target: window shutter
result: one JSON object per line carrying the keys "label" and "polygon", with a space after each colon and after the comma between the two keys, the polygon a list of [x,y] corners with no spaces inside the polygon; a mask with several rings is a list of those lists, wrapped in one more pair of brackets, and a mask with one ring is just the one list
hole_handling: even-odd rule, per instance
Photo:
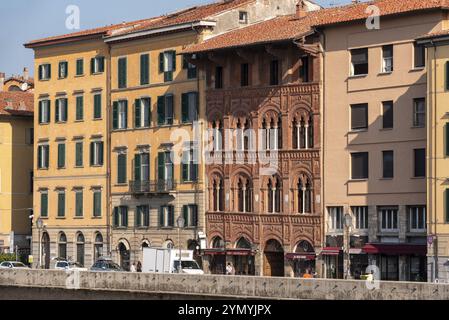
{"label": "window shutter", "polygon": [[449,124],[448,122],[445,126],[445,155],[449,157]]}
{"label": "window shutter", "polygon": [[76,70],[76,74],[78,75],[82,75],[84,72],[84,60],[82,59],[78,59],[80,60],[77,60]]}
{"label": "window shutter", "polygon": [[42,80],[43,76],[43,66],[41,65],[39,65],[38,70],[38,76],[39,80]]}
{"label": "window shutter", "polygon": [[91,166],[94,165],[94,151],[95,147],[93,142],[91,142],[90,145],[90,164]]}
{"label": "window shutter", "polygon": [[189,164],[184,162],[183,160],[182,167],[182,180],[185,181],[189,181],[188,173],[189,169]]}
{"label": "window shutter", "polygon": [[199,206],[195,205],[193,206],[192,207],[192,216],[193,214],[192,221],[192,226],[198,226],[198,207]]}
{"label": "window shutter", "polygon": [[198,120],[199,116],[199,93],[197,92],[192,93],[194,96],[195,105],[193,106],[194,110],[194,119],[192,120]]}
{"label": "window shutter", "polygon": [[100,57],[98,58],[99,62],[99,72],[104,72],[105,58],[106,57]]}
{"label": "window shutter", "polygon": [[76,120],[83,120],[83,96],[78,96],[76,99]]}
{"label": "window shutter", "polygon": [[45,154],[45,168],[49,168],[49,146],[45,146],[44,150]]}
{"label": "window shutter", "polygon": [[58,144],[58,168],[63,168],[65,165],[65,144]]}
{"label": "window shutter", "polygon": [[37,164],[38,168],[42,168],[42,164],[41,166],[42,160],[42,148],[43,148],[42,146],[38,146],[37,151]]}
{"label": "window shutter", "polygon": [[48,79],[52,78],[51,77],[51,64],[48,64]]}
{"label": "window shutter", "polygon": [[158,99],[157,103],[158,121],[158,125],[161,125],[165,123],[165,97],[163,96],[159,96]]}
{"label": "window shutter", "polygon": [[158,155],[158,179],[161,180],[165,180],[165,152],[160,152]]}
{"label": "window shutter", "polygon": [[41,196],[41,216],[47,217],[48,215],[48,194],[46,193],[42,193]]}
{"label": "window shutter", "polygon": [[125,129],[128,128],[128,101],[126,100],[124,101],[125,117]]}
{"label": "window shutter", "polygon": [[194,163],[191,164],[192,168],[192,172],[191,179],[193,181],[197,181],[198,177],[198,164]]}
{"label": "window shutter", "polygon": [[60,109],[60,105],[61,101],[60,99],[56,99],[55,108],[55,122],[59,122],[60,120],[59,114],[60,110],[58,109]]}
{"label": "window shutter", "polygon": [[42,101],[39,101],[38,104],[38,118],[39,123],[42,123]]}
{"label": "window shutter", "polygon": [[147,54],[145,54],[140,56],[140,60],[141,65],[140,66],[141,68],[140,73],[141,77],[140,82],[141,80],[141,85],[144,85],[149,83],[149,55]]}
{"label": "window shutter", "polygon": [[144,213],[144,207],[142,206],[138,206],[136,209],[136,226],[140,227],[141,225],[142,227],[142,216]]}
{"label": "window shutter", "polygon": [[119,209],[118,207],[114,207],[114,224],[116,227],[120,225],[120,220]]}
{"label": "window shutter", "polygon": [[128,225],[128,207],[122,207],[123,213],[122,211],[123,216],[122,214],[123,220],[123,226],[127,227]]}
{"label": "window shutter", "polygon": [[174,207],[172,206],[170,206],[168,207],[169,211],[169,226],[174,226]]}
{"label": "window shutter", "polygon": [[104,162],[104,142],[99,142],[99,165],[101,165],[102,166]]}
{"label": "window shutter", "polygon": [[50,123],[51,111],[51,104],[50,100],[47,100],[46,104],[47,106],[47,110],[46,108],[47,114],[47,122]]}
{"label": "window shutter", "polygon": [[134,166],[134,175],[135,181],[141,181],[141,161],[142,159],[141,154],[137,154],[135,155]]}
{"label": "window shutter", "polygon": [[126,183],[126,158],[127,160],[126,154],[119,154],[118,157],[118,183]]}
{"label": "window shutter", "polygon": [[449,90],[449,61],[447,61],[446,64],[446,80],[445,87],[446,85],[446,90]]}
{"label": "window shutter", "polygon": [[167,124],[173,124],[174,111],[173,107],[174,101],[174,96],[170,94],[166,96],[167,109],[166,120]]}
{"label": "window shutter", "polygon": [[172,57],[172,64],[173,68],[172,71],[175,71],[176,69],[176,51],[172,51],[171,53]]}
{"label": "window shutter", "polygon": [[152,115],[151,104],[151,98],[145,98],[146,102],[146,107],[148,108],[146,113],[147,117],[148,118],[144,119],[144,125],[146,126],[150,126],[151,124]]}
{"label": "window shutter", "polygon": [[159,212],[159,226],[162,227],[164,226],[164,207],[160,207]]}
{"label": "window shutter", "polygon": [[118,87],[121,88],[126,88],[127,84],[127,78],[126,80],[127,74],[127,62],[126,58],[120,58],[118,61]]}
{"label": "window shutter", "polygon": [[94,97],[94,118],[97,119],[101,118],[101,94],[96,94]]}
{"label": "window shutter", "polygon": [[188,205],[184,205],[182,209],[183,209],[183,217],[185,222],[185,226],[189,226],[188,211],[189,207]]}
{"label": "window shutter", "polygon": [[64,104],[65,115],[63,121],[67,121],[68,115],[68,100],[66,97],[64,100],[63,98]]}
{"label": "window shutter", "polygon": [[182,58],[182,69],[188,69],[188,63],[186,55],[183,55]]}
{"label": "window shutter", "polygon": [[95,193],[94,191],[94,216],[96,217],[101,216],[101,193],[100,191],[96,191]]}
{"label": "window shutter", "polygon": [[449,189],[446,189],[445,192],[444,197],[444,201],[445,219],[446,223],[449,223]]}
{"label": "window shutter", "polygon": [[90,66],[91,72],[91,74],[94,74],[95,72],[95,58],[91,58]]}
{"label": "window shutter", "polygon": [[135,111],[134,116],[135,122],[134,124],[135,128],[139,128],[142,127],[141,124],[141,99],[135,99]]}
{"label": "window shutter", "polygon": [[58,216],[61,217],[65,216],[65,194],[63,192],[59,192],[61,193],[58,193]]}
{"label": "window shutter", "polygon": [[159,73],[163,73],[165,68],[164,67],[164,54],[162,51],[159,55]]}
{"label": "window shutter", "polygon": [[118,129],[118,102],[116,101],[114,102],[113,103],[113,129]]}
{"label": "window shutter", "polygon": [[80,143],[76,143],[76,166],[82,166],[83,164],[83,144],[79,142]]}
{"label": "window shutter", "polygon": [[183,93],[182,96],[182,122],[184,123],[189,122],[189,94],[187,93]]}
{"label": "window shutter", "polygon": [[76,216],[79,217],[83,215],[83,193],[81,192],[76,192]]}

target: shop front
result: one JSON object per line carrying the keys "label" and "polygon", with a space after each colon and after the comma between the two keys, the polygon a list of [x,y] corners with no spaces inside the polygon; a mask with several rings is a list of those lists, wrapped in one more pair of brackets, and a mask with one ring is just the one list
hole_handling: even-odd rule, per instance
{"label": "shop front", "polygon": [[360,280],[362,275],[364,275],[367,273],[367,269],[369,265],[368,255],[363,251],[363,247],[368,241],[368,236],[351,236],[350,239],[349,257],[350,259],[350,277],[357,280]]}
{"label": "shop front", "polygon": [[295,253],[286,253],[286,259],[291,263],[294,273],[294,277],[312,277],[316,275],[316,254],[312,245],[307,241],[301,241],[296,247]]}
{"label": "shop front", "polygon": [[341,247],[324,247],[321,252],[321,254],[325,263],[326,271],[326,278],[331,279],[343,279],[343,266],[344,262],[343,251]]}

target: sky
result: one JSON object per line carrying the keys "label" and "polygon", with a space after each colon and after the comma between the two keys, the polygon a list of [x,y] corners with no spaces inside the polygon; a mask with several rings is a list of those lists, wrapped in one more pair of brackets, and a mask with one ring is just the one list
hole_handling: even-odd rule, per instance
{"label": "sky", "polygon": [[[1,23],[0,30],[0,72],[4,72],[9,76],[13,74],[22,74],[23,68],[28,67],[33,75],[33,50],[24,48],[23,44],[31,40],[45,37],[74,32],[79,30],[70,30],[66,28],[67,17],[66,8],[71,5],[77,5],[80,10],[80,30],[104,26],[125,21],[132,21],[156,16],[188,7],[214,2],[213,0],[91,0],[30,0],[12,1],[0,0],[0,19]],[[314,0],[323,6],[348,4],[352,0]]]}

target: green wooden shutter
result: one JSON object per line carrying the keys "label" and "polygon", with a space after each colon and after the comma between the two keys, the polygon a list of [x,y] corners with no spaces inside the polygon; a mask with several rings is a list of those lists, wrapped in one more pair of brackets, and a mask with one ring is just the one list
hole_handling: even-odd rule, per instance
{"label": "green wooden shutter", "polygon": [[134,177],[135,181],[141,181],[141,161],[142,159],[141,154],[137,154],[135,155],[134,166]]}
{"label": "green wooden shutter", "polygon": [[164,180],[166,179],[165,174],[165,152],[159,152],[158,157],[158,180]]}
{"label": "green wooden shutter", "polygon": [[182,113],[181,111],[182,117],[182,122],[184,123],[189,122],[189,94],[187,93],[183,93],[182,96]]}
{"label": "green wooden shutter", "polygon": [[126,100],[124,101],[125,115],[125,129],[128,128],[128,101]]}
{"label": "green wooden shutter", "polygon": [[48,79],[51,79],[51,64],[48,64]]}
{"label": "green wooden shutter", "polygon": [[159,73],[163,73],[164,71],[164,54],[162,51],[159,55]]}
{"label": "green wooden shutter", "polygon": [[167,107],[166,105],[167,112],[166,116],[165,114],[167,124],[171,125],[173,124],[174,112],[174,107],[173,109],[174,103],[174,96],[171,94],[167,95],[166,96],[166,101]]}
{"label": "green wooden shutter", "polygon": [[55,108],[55,121],[58,122],[60,121],[59,114],[59,108],[61,101],[60,99],[56,99]]}
{"label": "green wooden shutter", "polygon": [[77,193],[76,191],[76,213],[75,213],[77,217],[79,217],[83,216],[83,193],[82,191],[78,191]]}
{"label": "green wooden shutter", "polygon": [[194,96],[195,105],[193,106],[194,110],[194,115],[195,113],[194,119],[191,120],[198,120],[199,116],[199,93],[197,92],[195,92],[191,94],[195,95]]}
{"label": "green wooden shutter", "polygon": [[123,222],[123,226],[127,227],[128,225],[128,207],[124,206],[123,208],[122,206],[123,213],[122,211]]}
{"label": "green wooden shutter", "polygon": [[75,146],[76,148],[76,165],[77,167],[81,167],[83,164],[83,143],[81,142],[77,142]]}
{"label": "green wooden shutter", "polygon": [[115,227],[119,226],[120,222],[119,224],[119,217],[120,219],[119,213],[119,209],[118,207],[114,207],[113,211],[114,213],[114,226],[117,226]]}
{"label": "green wooden shutter", "polygon": [[193,206],[192,207],[192,211],[193,209],[192,213],[193,217],[192,218],[192,226],[198,226],[198,207],[199,206],[195,205]]}
{"label": "green wooden shutter", "polygon": [[446,223],[449,223],[449,189],[446,189],[445,192],[444,201],[445,199],[445,215]]}
{"label": "green wooden shutter", "polygon": [[83,110],[84,100],[83,96],[77,96],[76,99],[76,120],[83,120]]}
{"label": "green wooden shutter", "polygon": [[97,217],[101,216],[101,191],[95,191],[94,194],[94,216]]}
{"label": "green wooden shutter", "polygon": [[168,206],[169,212],[169,226],[174,226],[174,207],[172,206]]}
{"label": "green wooden shutter", "polygon": [[90,164],[91,166],[94,165],[94,149],[95,147],[93,142],[91,142],[90,145]]}
{"label": "green wooden shutter", "polygon": [[147,54],[145,54],[140,56],[140,72],[141,78],[140,76],[141,85],[145,85],[149,83],[149,55]]}
{"label": "green wooden shutter", "polygon": [[98,94],[94,95],[94,118],[97,119],[101,118],[101,94]]}
{"label": "green wooden shutter", "polygon": [[120,183],[126,183],[126,154],[119,154],[118,157],[118,175],[117,182]]}
{"label": "green wooden shutter", "polygon": [[38,104],[38,113],[39,113],[38,115],[39,123],[42,123],[42,101],[39,101]]}
{"label": "green wooden shutter", "polygon": [[118,61],[118,87],[121,88],[126,88],[127,84],[127,59],[125,58],[120,58]]}
{"label": "green wooden shutter", "polygon": [[136,227],[140,227],[142,223],[142,218],[141,220],[142,216],[141,218],[143,212],[143,208],[142,206],[138,206],[136,207],[135,216],[136,221],[135,223]]}
{"label": "green wooden shutter", "polygon": [[48,215],[48,194],[46,193],[41,193],[41,216],[43,217],[47,217]]}
{"label": "green wooden shutter", "polygon": [[449,123],[446,123],[445,128],[444,126],[445,134],[445,154],[448,158],[449,156]]}
{"label": "green wooden shutter", "polygon": [[135,128],[139,128],[142,127],[141,124],[141,99],[135,99],[135,105],[134,120],[135,118],[134,124]]}
{"label": "green wooden shutter", "polygon": [[118,102],[116,101],[114,102],[113,103],[113,117],[112,115],[113,121],[113,129],[118,129]]}
{"label": "green wooden shutter", "polygon": [[158,98],[157,105],[158,121],[158,125],[162,125],[165,124],[165,96],[159,96]]}
{"label": "green wooden shutter", "polygon": [[41,153],[42,153],[43,146],[38,146],[37,151],[37,160],[38,168],[42,168],[41,161],[42,163],[42,157]]}
{"label": "green wooden shutter", "polygon": [[49,168],[49,147],[48,145],[44,147],[45,157],[45,168]]}
{"label": "green wooden shutter", "polygon": [[84,71],[84,60],[82,59],[78,59],[76,62],[76,74],[79,75],[83,75]]}
{"label": "green wooden shutter", "polygon": [[47,105],[47,123],[50,123],[51,119],[50,116],[51,118],[51,101],[49,100],[48,99],[46,103]]}
{"label": "green wooden shutter", "polygon": [[39,80],[42,80],[43,78],[43,66],[41,65],[39,65],[38,70],[38,76]]}
{"label": "green wooden shutter", "polygon": [[164,220],[163,217],[163,211],[164,207],[163,206],[159,208],[159,226],[162,227],[164,226],[163,221]]}
{"label": "green wooden shutter", "polygon": [[176,51],[172,51],[171,53],[172,57],[172,63],[173,67],[172,71],[175,71],[176,69]]}
{"label": "green wooden shutter", "polygon": [[98,58],[99,62],[99,72],[104,72],[105,58],[106,57],[100,57]]}
{"label": "green wooden shutter", "polygon": [[185,223],[186,228],[188,225],[189,227],[188,222],[189,222],[188,215],[188,211],[189,207],[188,205],[184,205],[182,209],[183,211],[183,216]]}
{"label": "green wooden shutter", "polygon": [[104,163],[104,142],[100,142],[98,143],[99,145],[99,162],[98,164],[102,166]]}
{"label": "green wooden shutter", "polygon": [[91,58],[90,63],[90,68],[91,74],[95,73],[94,65],[95,61],[95,58]]}
{"label": "green wooden shutter", "polygon": [[63,192],[59,192],[58,195],[58,217],[64,217],[65,215],[65,193]]}
{"label": "green wooden shutter", "polygon": [[65,144],[58,144],[58,168],[62,168],[65,167]]}
{"label": "green wooden shutter", "polygon": [[62,100],[64,101],[64,105],[65,115],[64,119],[61,120],[66,121],[67,121],[68,115],[68,100],[69,99],[65,98]]}

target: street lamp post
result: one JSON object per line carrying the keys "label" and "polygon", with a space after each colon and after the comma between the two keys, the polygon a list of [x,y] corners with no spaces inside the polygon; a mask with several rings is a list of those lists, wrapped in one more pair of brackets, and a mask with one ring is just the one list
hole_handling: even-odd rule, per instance
{"label": "street lamp post", "polygon": [[350,229],[352,226],[353,220],[352,216],[348,213],[347,213],[344,218],[346,233],[346,263],[345,278],[348,279],[350,275]]}
{"label": "street lamp post", "polygon": [[38,266],[39,270],[41,268],[41,264],[42,248],[41,243],[42,239],[41,238],[41,230],[43,227],[43,221],[41,217],[39,217],[36,222],[36,226],[38,230]]}
{"label": "street lamp post", "polygon": [[182,267],[181,263],[182,261],[181,257],[182,255],[181,246],[180,235],[180,231],[183,227],[184,228],[185,223],[185,219],[181,216],[180,215],[177,219],[178,235],[179,256],[179,262],[178,269],[178,273],[181,273]]}

